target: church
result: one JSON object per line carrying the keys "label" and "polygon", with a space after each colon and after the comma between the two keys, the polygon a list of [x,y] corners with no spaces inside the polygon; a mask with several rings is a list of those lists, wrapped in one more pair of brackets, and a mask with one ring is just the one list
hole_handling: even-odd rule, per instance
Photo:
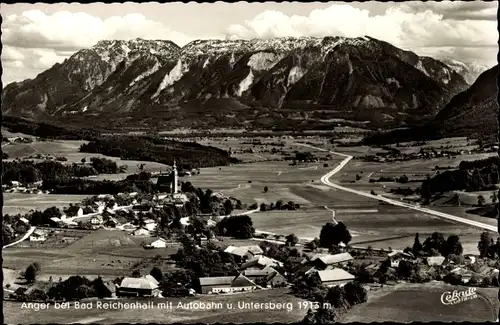
{"label": "church", "polygon": [[176,205],[182,205],[189,201],[185,194],[181,193],[180,188],[180,183],[175,159],[170,174],[161,174],[158,176],[157,187],[160,192],[165,192],[170,194],[164,195],[159,195],[158,197],[172,202]]}

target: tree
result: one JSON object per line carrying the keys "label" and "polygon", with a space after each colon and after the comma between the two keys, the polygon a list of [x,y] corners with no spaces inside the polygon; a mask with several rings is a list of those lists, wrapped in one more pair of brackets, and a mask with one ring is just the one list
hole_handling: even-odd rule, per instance
{"label": "tree", "polygon": [[246,215],[240,216],[233,216],[227,217],[218,222],[216,226],[219,235],[233,237],[237,238],[244,239],[252,238],[255,232],[252,221],[250,217]]}
{"label": "tree", "polygon": [[421,243],[420,244],[419,235],[420,234],[416,233],[414,243],[412,248],[412,252],[414,255],[418,254],[422,251],[423,247]]}
{"label": "tree", "polygon": [[260,206],[260,211],[264,212],[268,210],[268,208],[266,204],[264,203],[263,202]]}
{"label": "tree", "polygon": [[284,238],[286,238],[286,240],[285,244],[291,246],[295,246],[298,242],[299,241],[298,237],[294,234],[290,234]]}
{"label": "tree", "polygon": [[443,254],[443,250],[446,242],[444,238],[443,234],[442,234],[438,232],[434,232],[431,236],[426,239],[423,244],[423,250],[428,253],[430,253],[432,249],[434,249],[438,251],[442,256]]}
{"label": "tree", "polygon": [[496,204],[498,201],[498,195],[496,191],[494,191],[490,197],[491,200],[493,204]]}
{"label": "tree", "polygon": [[24,276],[27,281],[27,282],[32,283],[36,281],[36,278],[39,271],[39,268],[36,267],[33,262],[33,264],[29,265],[25,271],[24,274]]}
{"label": "tree", "polygon": [[157,267],[153,267],[150,273],[150,275],[154,277],[158,282],[161,282],[163,278],[163,274],[161,270]]}
{"label": "tree", "polygon": [[224,203],[224,207],[225,213],[226,215],[230,215],[234,209],[234,207],[232,201],[229,199],[227,199]]}
{"label": "tree", "polygon": [[312,251],[316,250],[320,245],[320,242],[318,238],[316,238],[310,242],[308,242],[305,246]]}
{"label": "tree", "polygon": [[82,158],[81,161],[82,164],[85,164],[86,163],[86,159],[84,158]]}
{"label": "tree", "polygon": [[349,232],[345,225],[341,222],[334,225],[332,222],[329,222],[323,226],[321,231],[319,240],[320,242],[320,247],[329,248],[334,244],[338,245],[341,241],[342,242],[347,245],[350,241],[352,237]]}
{"label": "tree", "polygon": [[480,257],[487,257],[489,249],[489,247],[493,245],[494,244],[493,239],[490,234],[490,233],[485,231],[481,234],[479,243],[478,244],[478,249],[480,253]]}
{"label": "tree", "polygon": [[483,206],[485,203],[485,199],[483,195],[479,195],[477,198],[477,203],[479,206]]}
{"label": "tree", "polygon": [[141,276],[140,273],[140,271],[138,270],[134,270],[132,273],[132,277],[136,277],[137,278]]}
{"label": "tree", "polygon": [[309,308],[305,317],[302,321],[302,323],[309,324],[316,324],[316,316],[314,311],[310,308]]}
{"label": "tree", "polygon": [[366,289],[364,289],[360,282],[356,281],[355,281],[347,283],[344,287],[345,297],[346,300],[351,306],[366,302],[367,300],[367,293]]}
{"label": "tree", "polygon": [[267,193],[268,191],[269,190],[267,186],[265,186],[264,189],[264,193]]}
{"label": "tree", "polygon": [[443,256],[447,256],[451,254],[460,256],[463,252],[463,248],[460,242],[460,240],[458,235],[450,235],[446,241],[446,242],[443,248]]}
{"label": "tree", "polygon": [[333,307],[338,309],[343,308],[345,309],[347,307],[346,304],[345,293],[344,289],[338,286],[334,286],[328,290],[328,292],[325,297],[325,301],[331,304]]}

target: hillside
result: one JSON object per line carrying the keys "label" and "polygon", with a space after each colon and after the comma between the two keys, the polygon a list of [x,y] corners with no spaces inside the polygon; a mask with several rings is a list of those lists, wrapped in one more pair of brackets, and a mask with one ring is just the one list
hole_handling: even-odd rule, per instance
{"label": "hillside", "polygon": [[185,168],[222,166],[239,161],[231,157],[227,151],[217,148],[194,143],[164,139],[152,136],[125,135],[117,136],[102,134],[94,130],[82,129],[72,129],[15,117],[5,117],[2,122],[2,127],[9,132],[21,133],[38,137],[43,139],[76,140],[84,140],[89,141],[80,147],[81,152],[119,157],[123,160],[153,161],[170,165],[176,160],[178,165]]}
{"label": "hillside", "polygon": [[498,105],[498,91],[497,87],[498,77],[498,65],[481,74],[475,82],[466,90],[454,96],[444,108],[437,114],[433,120],[423,126],[404,130],[398,130],[391,132],[370,136],[364,140],[368,144],[383,144],[407,141],[418,140],[433,139],[446,137],[465,136],[473,138],[492,139],[497,139],[499,130],[498,125],[499,108]]}
{"label": "hillside", "polygon": [[497,86],[498,74],[498,65],[481,74],[471,87],[453,97],[449,103],[440,111],[430,125],[437,130],[441,136],[468,136],[472,137],[479,136],[483,136],[498,135],[498,116],[499,112],[498,101],[498,90]]}
{"label": "hillside", "polygon": [[331,129],[346,120],[356,123],[365,128],[383,128],[419,124],[430,119],[452,96],[466,88],[467,84],[459,74],[442,62],[399,49],[385,42],[368,37],[353,38],[337,37],[314,38],[313,37],[260,40],[202,40],[194,41],[181,48],[168,41],[151,41],[139,39],[128,41],[102,41],[92,48],[79,51],[61,64],[57,64],[34,79],[8,85],[2,94],[3,114],[35,118],[79,126],[126,128],[162,129],[174,127],[188,127],[203,128],[244,126],[251,128],[273,129],[279,126],[283,129],[309,128],[314,129]]}

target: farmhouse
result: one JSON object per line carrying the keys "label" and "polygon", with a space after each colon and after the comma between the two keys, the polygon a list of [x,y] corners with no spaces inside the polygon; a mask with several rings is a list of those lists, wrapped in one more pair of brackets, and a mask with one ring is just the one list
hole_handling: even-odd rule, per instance
{"label": "farmhouse", "polygon": [[255,256],[262,255],[263,251],[262,250],[259,246],[244,246],[238,247],[232,246],[228,246],[224,251],[224,253],[228,254],[233,256],[237,261],[242,262]]}
{"label": "farmhouse", "polygon": [[150,231],[142,227],[139,227],[131,233],[134,236],[148,236],[150,235]]}
{"label": "farmhouse", "polygon": [[391,262],[391,267],[398,267],[401,260],[409,260],[414,259],[414,255],[413,254],[400,251],[393,251],[389,253],[388,256]]}
{"label": "farmhouse", "polygon": [[157,297],[161,295],[158,281],[148,274],[147,276],[139,278],[133,278],[127,277],[123,279],[120,285],[117,290],[117,295],[120,296],[150,297]]}
{"label": "farmhouse", "polygon": [[260,287],[253,282],[242,274],[235,277],[234,276],[216,277],[205,277],[199,279],[201,288],[201,294],[220,293],[224,293],[244,291],[251,291]]}
{"label": "farmhouse", "polygon": [[47,239],[47,233],[44,231],[37,229],[30,235],[29,240],[32,241],[36,242],[35,241],[39,242],[40,241],[46,241]]}
{"label": "farmhouse", "polygon": [[153,248],[165,248],[166,246],[166,240],[162,238],[159,238],[157,239],[150,244],[146,246],[148,247]]}
{"label": "farmhouse", "polygon": [[144,221],[145,225],[144,226],[147,230],[151,231],[155,231],[153,230],[155,229],[157,225],[155,221],[151,219],[145,219]]}
{"label": "farmhouse", "polygon": [[25,224],[29,225],[30,223],[26,218],[22,217],[21,216],[19,220]]}
{"label": "farmhouse", "polygon": [[428,257],[426,260],[428,265],[431,266],[442,266],[445,261],[445,257],[441,256],[434,256],[432,257]]}
{"label": "farmhouse", "polygon": [[353,257],[348,253],[339,253],[341,254],[328,255],[317,258],[313,260],[314,265],[318,268],[320,269],[324,269],[332,265],[343,265],[347,263],[348,262],[353,260]]}
{"label": "farmhouse", "polygon": [[282,267],[283,263],[271,258],[264,256],[259,255],[252,258],[243,264],[241,267],[244,270],[250,268],[255,268],[262,269],[266,267]]}
{"label": "farmhouse", "polygon": [[96,226],[101,225],[103,222],[103,218],[99,215],[95,215],[97,216],[92,216],[90,220],[91,225]]}
{"label": "farmhouse", "polygon": [[199,278],[201,289],[201,293],[204,294],[208,294],[214,292],[220,292],[223,290],[228,290],[231,286],[234,276],[225,276],[223,277],[205,277]]}
{"label": "farmhouse", "polygon": [[334,268],[336,269],[323,271],[319,271],[314,275],[318,276],[323,285],[328,287],[337,286],[342,286],[354,280],[355,276],[349,273],[344,270],[339,268]]}
{"label": "farmhouse", "polygon": [[286,285],[287,283],[287,279],[281,274],[277,271],[271,268],[273,271],[269,274],[266,276],[264,280],[267,286],[274,287],[281,287]]}
{"label": "farmhouse", "polygon": [[274,272],[276,272],[276,270],[271,267],[266,267],[263,269],[248,269],[243,271],[242,274],[248,278],[252,280],[265,277]]}

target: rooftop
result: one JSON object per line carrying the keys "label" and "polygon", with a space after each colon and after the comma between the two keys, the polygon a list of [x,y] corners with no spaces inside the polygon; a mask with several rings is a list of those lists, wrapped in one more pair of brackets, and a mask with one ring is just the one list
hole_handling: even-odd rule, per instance
{"label": "rooftop", "polygon": [[158,288],[159,284],[158,283],[152,276],[148,275],[148,276],[140,278],[133,278],[127,277],[123,279],[120,286],[121,288],[138,289],[148,289],[152,290]]}
{"label": "rooftop", "polygon": [[320,276],[319,277],[322,282],[338,281],[347,280],[354,280],[355,276],[342,269],[338,268],[332,269],[334,270],[319,271],[316,273]]}
{"label": "rooftop", "polygon": [[353,260],[353,257],[348,253],[339,253],[341,254],[329,255],[319,257],[319,260],[323,262],[323,263],[327,265],[344,262],[348,261]]}
{"label": "rooftop", "polygon": [[231,285],[233,280],[236,278],[233,276],[224,276],[222,277],[205,277],[199,278],[200,284],[202,286],[221,285]]}

